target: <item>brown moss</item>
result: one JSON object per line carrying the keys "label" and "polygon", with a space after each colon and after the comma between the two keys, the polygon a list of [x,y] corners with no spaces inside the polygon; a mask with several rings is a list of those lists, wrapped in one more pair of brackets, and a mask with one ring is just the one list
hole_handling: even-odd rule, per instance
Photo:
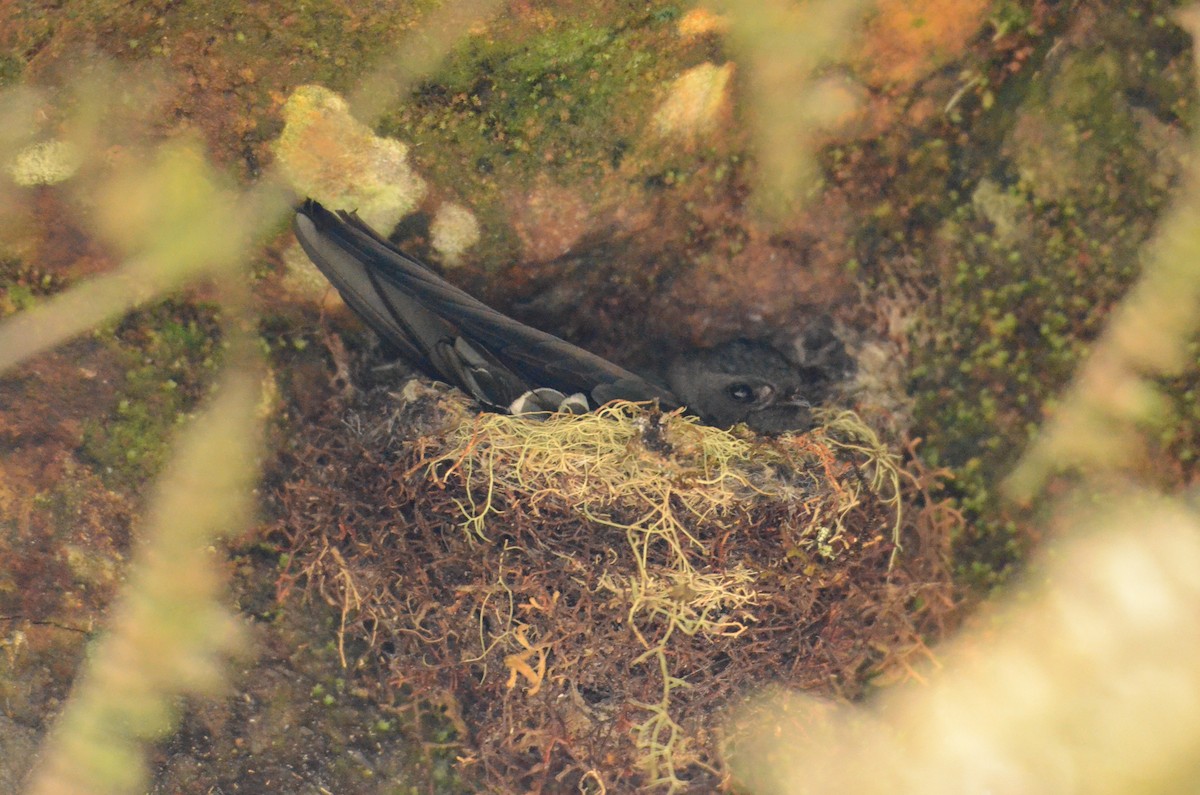
{"label": "brown moss", "polygon": [[710,792],[724,776],[716,750],[721,711],[769,680],[848,698],[862,694],[874,675],[902,676],[907,661],[923,650],[921,629],[946,614],[945,581],[936,562],[937,545],[913,542],[889,569],[897,513],[890,487],[874,490],[876,471],[889,471],[887,455],[834,428],[770,441],[700,426],[689,419],[637,405],[615,405],[598,414],[539,422],[473,413],[459,396],[412,388],[401,401],[378,390],[312,427],[281,468],[291,474],[278,490],[284,513],[276,528],[292,555],[280,582],[280,597],[322,599],[341,611],[338,645],[347,665],[369,674],[381,692],[407,687],[419,700],[447,706],[459,722],[460,774],[494,791],[516,791],[618,785]]}
{"label": "brown moss", "polygon": [[990,4],[981,0],[946,2],[942,0],[883,0],[876,5],[876,12],[869,23],[859,58],[861,69],[872,86],[887,86],[892,83],[906,88],[948,61],[960,56],[982,24],[984,15]]}

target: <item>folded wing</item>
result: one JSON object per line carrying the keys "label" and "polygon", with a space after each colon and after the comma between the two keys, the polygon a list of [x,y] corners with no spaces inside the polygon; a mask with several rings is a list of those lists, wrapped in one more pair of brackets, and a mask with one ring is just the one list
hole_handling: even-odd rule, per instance
{"label": "folded wing", "polygon": [[368,325],[432,375],[452,383],[491,407],[505,409],[526,392],[545,387],[567,394],[584,393],[595,406],[613,399],[641,400],[658,399],[668,407],[679,403],[668,390],[585,350],[505,316],[445,281],[429,268],[400,252],[352,213],[333,213],[310,199],[298,210],[293,228],[306,253]]}

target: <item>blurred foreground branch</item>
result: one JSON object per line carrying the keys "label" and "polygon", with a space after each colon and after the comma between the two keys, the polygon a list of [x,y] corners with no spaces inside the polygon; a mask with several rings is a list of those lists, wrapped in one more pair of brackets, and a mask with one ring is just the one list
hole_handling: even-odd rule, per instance
{"label": "blurred foreground branch", "polygon": [[1091,534],[1056,549],[1036,578],[1043,585],[1006,614],[998,631],[989,627],[960,638],[943,657],[945,669],[928,688],[910,687],[890,691],[872,707],[833,706],[805,696],[774,694],[739,717],[752,728],[734,731],[731,759],[737,776],[753,793],[883,793],[1037,795],[1191,791],[1200,754],[1200,558],[1200,519],[1181,505],[1166,502],[1126,508],[1079,521]]}
{"label": "blurred foreground branch", "polygon": [[[962,635],[938,657],[943,665],[927,686],[896,688],[868,706],[835,705],[799,694],[773,693],[743,711],[730,725],[729,757],[738,779],[754,793],[985,793],[1021,795],[1192,791],[1200,754],[1200,517],[1193,504],[1132,490],[1105,495],[1106,474],[1125,468],[1148,448],[1145,428],[1165,416],[1165,400],[1151,379],[1177,373],[1188,361],[1187,344],[1200,326],[1200,168],[1193,161],[1187,181],[1149,251],[1142,277],[1123,301],[1050,422],[1005,485],[1010,496],[1027,501],[1039,494],[1054,471],[1079,470],[1078,507],[1068,516],[1074,535],[1052,548],[1015,600],[977,630]],[[1194,33],[1200,30],[1200,13],[1194,8],[1180,17]]]}
{"label": "blurred foreground branch", "polygon": [[[1189,361],[1187,343],[1200,327],[1200,165],[1194,154],[1199,148],[1193,139],[1191,162],[1187,166],[1184,186],[1150,246],[1141,278],[1121,303],[1055,413],[1003,486],[1010,497],[1019,501],[1031,501],[1054,472],[1074,467],[1091,474],[1120,470],[1142,458],[1146,447],[1143,430],[1166,415],[1167,403],[1151,379],[1175,374]],[[1178,15],[1181,23],[1195,36],[1200,30],[1200,6]]]}
{"label": "blurred foreground branch", "polygon": [[[253,189],[240,194],[221,179],[200,150],[185,140],[162,144],[148,157],[115,174],[106,174],[95,188],[102,232],[130,252],[127,262],[111,272],[75,286],[38,306],[0,323],[0,372],[106,322],[203,278],[230,279],[249,258],[254,244],[262,234],[275,229],[293,201],[275,164]],[[396,46],[395,53],[363,77],[352,104],[360,119],[369,124],[407,93],[418,78],[429,73],[472,26],[483,21],[500,6],[499,0],[461,0],[444,4]],[[100,160],[103,137],[97,130],[107,121],[94,102],[81,102],[72,126],[85,158]],[[25,126],[0,125],[0,146],[11,145],[26,134]],[[23,93],[0,107],[29,105]]]}
{"label": "blurred foreground branch", "polygon": [[48,740],[30,792],[36,795],[95,794],[143,791],[146,774],[139,743],[159,736],[171,727],[179,695],[216,692],[223,683],[223,657],[243,646],[244,636],[235,616],[223,604],[223,557],[212,545],[217,539],[245,528],[252,516],[252,489],[258,473],[260,422],[257,411],[261,386],[261,369],[251,359],[228,368],[211,403],[187,428],[149,509],[128,582],[112,611],[108,632],[97,643],[68,703]]}
{"label": "blurred foreground branch", "polygon": [[473,28],[485,22],[503,6],[502,0],[461,0],[442,4],[404,41],[398,43],[391,58],[385,60],[364,76],[350,99],[351,109],[358,120],[372,126],[386,110],[411,91],[417,80],[432,72],[453,46]]}
{"label": "blurred foreground branch", "polygon": [[[229,362],[209,403],[180,437],[175,455],[159,484],[140,533],[127,583],[114,604],[107,633],[97,641],[71,696],[45,743],[28,792],[42,795],[144,792],[147,776],[141,745],[171,731],[181,696],[216,692],[223,686],[225,658],[245,645],[244,633],[223,594],[224,559],[213,543],[251,522],[260,459],[263,370],[256,344],[257,318],[251,307],[247,267],[256,241],[277,229],[292,201],[275,167],[250,190],[240,191],[219,174],[200,145],[186,135],[155,145],[121,139],[126,130],[106,116],[121,100],[108,92],[82,91],[62,114],[69,119],[66,147],[79,155],[76,198],[93,211],[97,234],[126,260],[115,270],[76,285],[0,323],[0,373],[133,309],[204,279],[212,280],[219,295]],[[446,3],[397,47],[397,54],[363,79],[357,108],[371,120],[438,62],[473,24],[500,4],[497,0]],[[22,145],[34,126],[0,123],[0,154]],[[0,105],[30,110],[46,99],[25,90],[0,95]],[[0,199],[14,204],[27,200],[27,195],[0,182]],[[107,147],[122,153],[111,159]]]}
{"label": "blurred foreground branch", "polygon": [[[186,141],[162,145],[137,175],[119,175],[104,187],[118,204],[107,209],[107,223],[124,238],[134,254],[118,269],[73,287],[0,323],[0,372],[151,301],[158,300],[205,276],[220,280],[243,279],[241,268],[249,258],[252,244],[290,206],[280,185],[269,181],[240,196],[221,185],[199,147]],[[142,202],[130,202],[128,192],[116,188],[133,187]]]}
{"label": "blurred foreground branch", "polygon": [[724,0],[709,2],[709,6],[730,16],[729,40],[747,69],[748,108],[755,137],[757,169],[754,198],[758,208],[769,220],[780,221],[802,207],[819,187],[822,175],[817,158],[820,136],[857,108],[857,98],[847,82],[822,73],[845,54],[854,37],[861,33],[861,19],[873,4],[870,0],[816,0],[799,4],[785,0]]}

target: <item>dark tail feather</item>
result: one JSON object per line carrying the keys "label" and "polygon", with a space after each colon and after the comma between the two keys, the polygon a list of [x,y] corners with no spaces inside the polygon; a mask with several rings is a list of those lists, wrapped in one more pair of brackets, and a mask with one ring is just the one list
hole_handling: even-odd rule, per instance
{"label": "dark tail feather", "polygon": [[[481,397],[471,386],[483,375],[498,391],[486,400],[496,405],[507,405],[525,390],[547,386],[568,394],[580,391],[591,396],[598,386],[608,385],[607,393],[631,390],[639,398],[658,398],[670,405],[677,404],[671,393],[599,357],[560,339],[512,320],[445,281],[429,268],[398,251],[353,214],[335,214],[309,199],[296,214],[295,233],[309,256],[337,288],[350,306],[376,331],[418,361],[428,363],[436,374]],[[496,371],[480,371],[480,359]]]}

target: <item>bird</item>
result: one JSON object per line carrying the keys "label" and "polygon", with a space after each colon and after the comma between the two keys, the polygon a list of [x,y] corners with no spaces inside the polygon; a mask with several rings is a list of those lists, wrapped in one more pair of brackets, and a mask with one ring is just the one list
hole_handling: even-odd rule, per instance
{"label": "bird", "polygon": [[714,347],[681,354],[667,366],[665,379],[640,375],[559,338],[508,317],[446,281],[430,267],[405,254],[352,212],[330,210],[309,198],[295,212],[293,231],[304,252],[370,328],[401,352],[407,360],[433,378],[455,385],[489,410],[519,415],[545,416],[553,412],[584,413],[614,400],[657,403],[666,411],[682,407],[708,425],[729,428],[741,422],[756,432],[770,435],[811,429],[813,401],[823,395],[831,380],[830,367],[797,365],[768,343],[738,338]]}

